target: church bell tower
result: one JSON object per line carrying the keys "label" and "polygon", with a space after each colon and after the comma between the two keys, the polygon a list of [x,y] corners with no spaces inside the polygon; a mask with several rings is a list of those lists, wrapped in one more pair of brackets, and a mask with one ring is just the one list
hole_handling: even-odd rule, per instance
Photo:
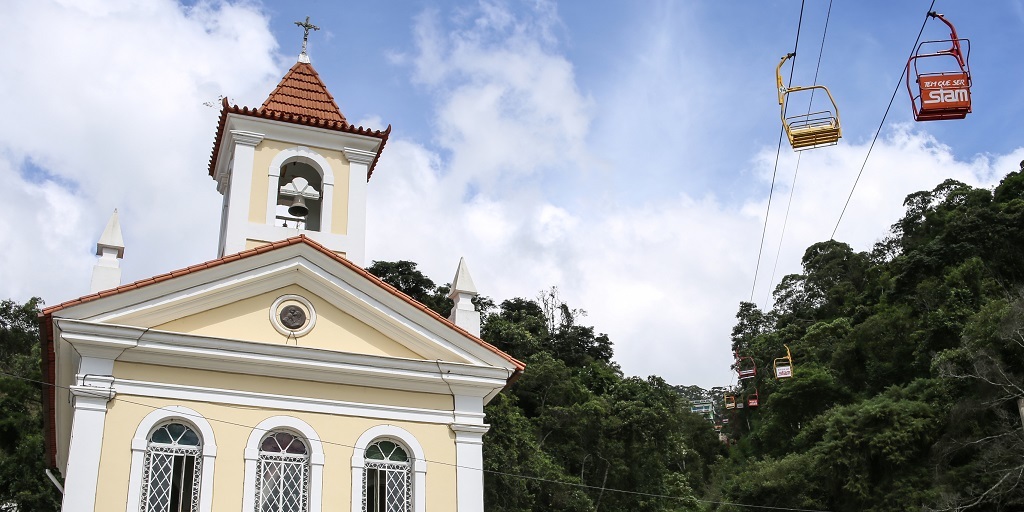
{"label": "church bell tower", "polygon": [[311,64],[305,49],[309,30],[319,30],[306,19],[305,23],[296,22],[304,31],[303,47],[298,60],[259,108],[238,107],[224,99],[208,171],[223,197],[218,253],[219,257],[303,234],[360,266],[365,263],[366,187],[391,130],[374,130],[350,125]]}

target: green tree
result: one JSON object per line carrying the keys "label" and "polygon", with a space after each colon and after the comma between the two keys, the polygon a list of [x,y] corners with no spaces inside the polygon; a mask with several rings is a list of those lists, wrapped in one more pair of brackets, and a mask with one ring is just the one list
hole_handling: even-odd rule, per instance
{"label": "green tree", "polygon": [[374,261],[366,270],[375,276],[444,317],[449,315],[454,303],[447,296],[450,290],[450,285],[439,286],[417,269],[417,263],[405,260],[400,260],[395,262],[383,261]]}
{"label": "green tree", "polygon": [[42,389],[38,383],[41,379],[38,321],[40,299],[34,298],[22,305],[9,300],[0,301],[0,390],[0,508],[11,505],[22,511],[54,511],[60,509],[60,495],[45,474],[42,416]]}

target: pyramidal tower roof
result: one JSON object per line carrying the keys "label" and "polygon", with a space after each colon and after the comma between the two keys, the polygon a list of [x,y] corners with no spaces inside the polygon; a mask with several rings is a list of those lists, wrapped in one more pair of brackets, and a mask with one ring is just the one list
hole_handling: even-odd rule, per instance
{"label": "pyramidal tower roof", "polygon": [[260,108],[260,110],[273,114],[278,113],[309,117],[322,120],[339,122],[347,124],[347,121],[330,93],[311,64],[300,59],[285,75]]}

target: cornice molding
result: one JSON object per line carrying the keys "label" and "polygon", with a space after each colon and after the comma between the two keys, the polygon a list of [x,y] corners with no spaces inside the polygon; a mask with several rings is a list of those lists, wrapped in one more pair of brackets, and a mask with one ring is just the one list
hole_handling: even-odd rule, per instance
{"label": "cornice molding", "polygon": [[265,138],[265,134],[241,130],[229,130],[232,138],[236,144],[241,145],[254,147],[260,143]]}
{"label": "cornice molding", "polygon": [[369,165],[376,156],[376,152],[349,147],[344,147],[342,150],[350,163]]}
{"label": "cornice molding", "polygon": [[114,354],[117,361],[154,364],[176,367],[391,389],[447,394],[457,387],[463,395],[484,396],[504,387],[508,375],[504,368],[429,360],[418,360],[341,352],[299,346],[281,345],[199,336],[127,326],[94,323],[85,321],[62,319],[60,323],[63,339],[75,339],[75,334],[88,331],[107,333],[103,335],[95,334],[88,338],[91,350],[99,350],[109,343],[109,353]]}
{"label": "cornice molding", "polygon": [[227,131],[247,131],[265,134],[263,138],[289,143],[341,151],[346,147],[351,147],[366,151],[371,151],[375,155],[380,146],[381,138],[303,125],[277,120],[260,118],[229,113],[226,121],[227,125]]}

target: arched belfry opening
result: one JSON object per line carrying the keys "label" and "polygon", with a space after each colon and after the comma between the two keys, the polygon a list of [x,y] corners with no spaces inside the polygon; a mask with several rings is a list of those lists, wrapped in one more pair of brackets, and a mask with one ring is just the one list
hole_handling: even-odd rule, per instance
{"label": "arched belfry opening", "polygon": [[310,231],[320,231],[323,208],[323,177],[321,171],[313,165],[300,159],[294,159],[284,163],[281,167],[277,185],[277,201],[275,215],[275,220],[278,226]]}

